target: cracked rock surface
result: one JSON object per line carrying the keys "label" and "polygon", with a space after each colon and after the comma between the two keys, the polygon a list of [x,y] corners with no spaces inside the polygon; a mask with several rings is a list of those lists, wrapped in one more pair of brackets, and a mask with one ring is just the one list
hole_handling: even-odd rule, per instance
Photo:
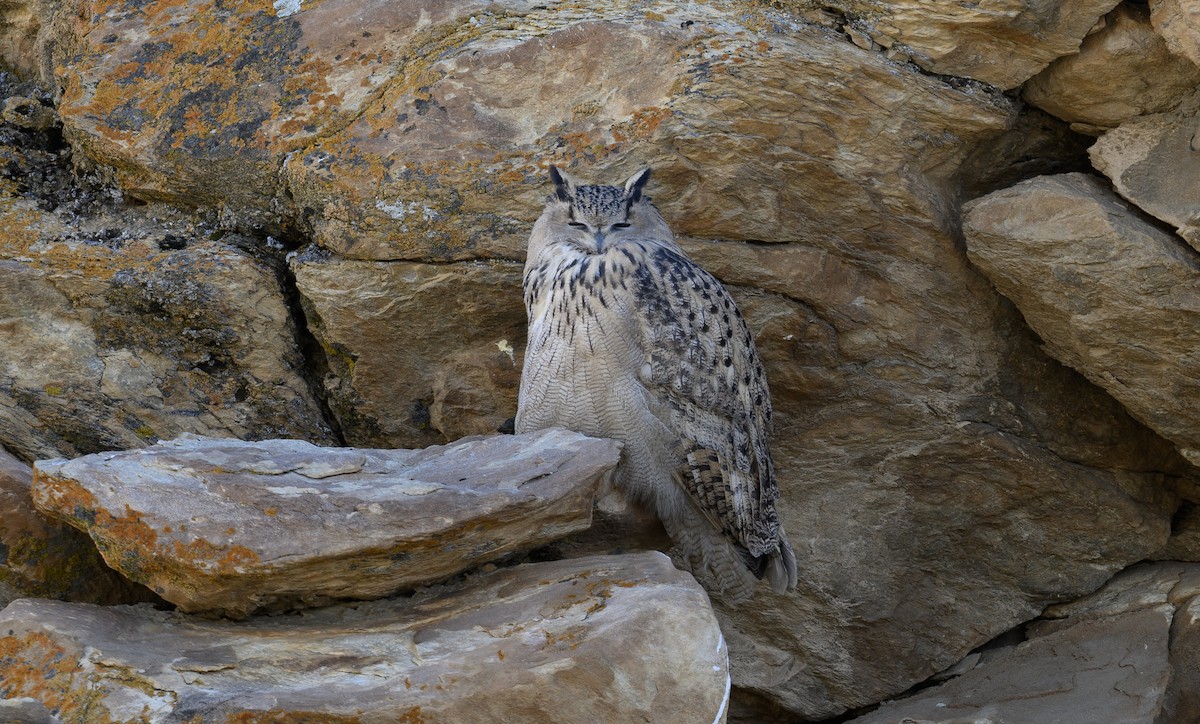
{"label": "cracked rock surface", "polygon": [[22,599],[0,613],[0,656],[6,664],[0,688],[10,699],[35,698],[64,721],[225,721],[426,722],[569,721],[723,721],[727,705],[729,676],[725,645],[705,593],[688,574],[675,570],[666,556],[653,552],[525,565],[481,575],[454,593],[332,607],[295,616],[261,617],[237,625],[139,607],[106,607]]}
{"label": "cracked rock surface", "polygon": [[375,450],[317,447],[303,441],[275,440],[253,443],[188,436],[140,450],[36,463],[33,497],[41,510],[90,534],[109,565],[188,612],[208,611],[231,616],[325,604],[336,599],[376,599],[432,582],[514,552],[530,549],[590,526],[594,492],[618,460],[618,443],[555,429],[525,435],[470,438],[421,450]]}

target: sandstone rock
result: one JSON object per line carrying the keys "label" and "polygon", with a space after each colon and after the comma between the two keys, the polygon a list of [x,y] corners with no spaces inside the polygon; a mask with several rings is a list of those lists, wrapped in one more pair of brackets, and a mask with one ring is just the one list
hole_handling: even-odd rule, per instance
{"label": "sandstone rock", "polygon": [[1148,10],[1144,7],[1122,5],[1108,15],[1103,29],[1087,37],[1077,53],[1060,58],[1024,85],[1023,96],[1030,103],[1072,124],[1076,129],[1096,135],[1137,115],[1168,111],[1193,94],[1200,81],[1200,68],[1185,58],[1173,55],[1162,38],[1152,27]]}
{"label": "sandstone rock", "polygon": [[[295,268],[309,320],[329,359],[331,405],[350,436],[379,446],[439,439],[420,430],[426,418],[444,434],[502,423],[511,412],[499,343],[508,341],[519,366],[520,305],[516,270],[494,260],[521,260],[528,229],[547,192],[543,166],[553,161],[592,181],[621,179],[645,163],[656,168],[651,194],[700,261],[729,283],[757,332],[777,406],[775,453],[784,494],[783,518],[801,556],[804,584],[792,598],[763,595],[752,607],[721,613],[733,647],[735,695],[793,717],[827,718],[905,690],[1053,601],[1091,591],[1113,571],[1162,549],[1178,506],[1171,478],[1191,473],[1170,445],[1135,422],[1106,394],[1041,352],[1018,314],[965,259],[958,227],[963,180],[997,182],[973,170],[985,159],[1018,176],[1038,166],[1019,142],[981,150],[1020,121],[1016,102],[978,83],[933,76],[757,4],[605,3],[588,7],[517,3],[483,6],[407,2],[368,6],[342,0],[279,10],[236,4],[147,5],[129,1],[97,13],[75,61],[62,66],[67,134],[96,157],[113,164],[133,195],[228,207],[229,216],[292,227],[343,258],[301,254]],[[972,55],[1017,82],[1078,45],[1092,21],[1113,7],[1054,6],[1061,23],[1045,21],[1034,8],[1012,10],[977,36],[965,29],[995,8],[945,3],[964,20],[911,13],[907,27],[958,27],[964,40],[944,57]],[[425,321],[407,324],[446,336],[433,342],[372,323],[393,313],[371,285],[405,294],[431,279],[458,275],[474,284],[465,294],[447,282],[423,297]],[[496,407],[457,418],[465,378],[489,380],[477,399]],[[887,40],[866,14],[851,26],[865,43]],[[121,68],[106,57],[125,44],[147,59]],[[233,38],[228,57],[203,47],[202,33]],[[493,321],[467,339],[453,325],[470,325],[467,309]],[[223,183],[203,187],[214,171],[192,172],[217,158]],[[1029,61],[1029,34],[1044,32],[1039,59]],[[508,268],[511,308],[497,301]],[[308,126],[287,126],[293,102]],[[1012,18],[1025,37],[999,32]],[[321,77],[334,92],[309,91]],[[429,24],[408,23],[424,7]],[[315,108],[350,108],[321,117]]]}
{"label": "sandstone rock", "polygon": [[[295,338],[296,330],[276,268],[229,242],[249,241],[233,234],[218,242],[204,237],[218,234],[180,213],[157,208],[153,215],[119,206],[98,191],[81,187],[70,174],[71,155],[46,134],[0,123],[0,158],[5,176],[0,185],[0,443],[29,459],[141,446],[154,439],[190,432],[248,437],[297,436],[324,443],[335,440],[302,373],[305,364]],[[30,91],[0,77],[0,98],[12,90]]]}
{"label": "sandstone rock", "polygon": [[1200,264],[1178,239],[1145,221],[1094,178],[1078,174],[1038,178],[972,202],[965,207],[964,226],[970,258],[990,277],[998,290],[1014,302],[1053,355],[1105,389],[1137,417],[1175,444],[1194,463],[1200,463],[1200,345],[1200,330],[1192,322],[1200,308]]}
{"label": "sandstone rock", "polygon": [[0,650],[7,667],[0,691],[10,697],[33,697],[65,721],[106,719],[154,722],[192,720],[499,722],[504,721],[724,721],[729,682],[724,642],[703,590],[659,553],[645,553],[526,565],[500,570],[443,595],[330,608],[294,617],[265,617],[233,625],[137,607],[104,608],[24,600],[0,612]]}
{"label": "sandstone rock", "polygon": [[1135,118],[1104,134],[1089,151],[1094,166],[1110,178],[1117,192],[1143,210],[1177,228],[1179,234],[1194,247],[1200,248],[1200,144],[1197,128],[1200,117],[1200,92],[1196,92],[1174,111]]}
{"label": "sandstone rock", "polygon": [[[62,113],[67,134],[90,156],[112,165],[128,193],[145,198],[172,198],[278,224],[291,219],[330,250],[363,259],[521,258],[528,228],[544,196],[545,163],[583,164],[598,177],[622,177],[637,164],[654,164],[670,217],[686,220],[682,232],[776,241],[795,240],[824,227],[800,211],[819,199],[829,201],[848,181],[810,159],[827,159],[836,140],[856,139],[877,164],[933,169],[951,164],[961,149],[933,138],[921,128],[949,113],[956,119],[954,135],[964,139],[1002,127],[1010,107],[979,89],[963,92],[810,28],[791,28],[760,7],[664,2],[649,14],[638,4],[603,4],[586,15],[543,4],[424,3],[417,0],[367,8],[358,0],[319,3],[291,14],[250,4],[216,6],[206,0],[194,0],[162,14],[147,14],[133,1],[108,5],[83,39],[80,56],[62,67]],[[346,17],[371,18],[369,35],[340,32]],[[804,125],[788,121],[797,106],[813,117]],[[862,93],[839,82],[847,76],[860,78]],[[746,182],[775,175],[770,185]]]}
{"label": "sandstone rock", "polygon": [[1200,65],[1200,6],[1192,0],[1150,0],[1149,5],[1153,27],[1164,39],[1171,52],[1189,59],[1196,65]]}
{"label": "sandstone rock", "polygon": [[[47,519],[35,509],[30,491],[32,472],[29,467],[0,449],[0,581],[0,607],[20,597],[43,597],[103,604],[130,603],[157,600],[149,590],[131,583],[106,566],[88,538],[70,527]],[[0,720],[6,717],[0,710]]]}
{"label": "sandstone rock", "polygon": [[[285,170],[298,205],[309,210],[316,241],[339,254],[365,259],[523,258],[525,240],[546,196],[545,166],[552,161],[593,180],[624,179],[641,164],[654,166],[654,194],[678,233],[709,237],[797,242],[844,223],[852,229],[872,208],[872,193],[891,199],[897,190],[880,186],[863,165],[868,157],[875,168],[905,168],[914,176],[956,164],[964,141],[1002,129],[1013,110],[1005,98],[981,92],[964,93],[807,27],[789,31],[749,9],[728,10],[706,5],[665,3],[657,20],[615,5],[596,10],[594,21],[580,23],[556,9],[533,9],[519,20],[516,40],[507,17],[482,13],[469,37],[450,37],[445,54],[420,61],[417,82],[393,83],[355,122],[288,159]],[[953,114],[955,142],[941,143],[924,130]],[[839,156],[831,150],[845,143],[859,144],[855,155]],[[796,107],[805,109],[804,123],[791,122]],[[849,75],[858,79],[853,90],[842,82]],[[816,208],[828,216],[819,220],[809,210]],[[906,101],[916,91],[922,103]]]}
{"label": "sandstone rock", "polygon": [[1016,88],[1057,58],[1076,52],[1081,41],[1098,20],[1117,5],[1119,0],[1070,0],[1061,3],[1047,4],[1029,0],[984,5],[966,0],[950,0],[886,2],[879,0],[835,0],[821,6],[841,10],[883,47],[900,49],[922,67],[936,73],[973,78],[1006,89]]}
{"label": "sandstone rock", "polygon": [[26,209],[11,209],[0,218],[14,234],[0,239],[0,392],[0,438],[27,457],[49,457],[140,446],[185,432],[247,437],[296,436],[328,443],[334,439],[305,380],[290,314],[274,272],[245,253],[219,242],[188,239],[186,249],[163,248],[163,237],[124,238],[120,227],[81,232]]}
{"label": "sandstone rock", "polygon": [[436,265],[401,262],[379,264],[334,258],[312,253],[295,257],[292,265],[310,327],[324,349],[330,370],[325,381],[329,405],[348,444],[364,446],[420,446],[498,430],[515,413],[520,371],[525,344],[525,314],[520,290],[521,266],[511,262]]}
{"label": "sandstone rock", "polygon": [[558,430],[531,435],[474,438],[423,450],[373,450],[317,447],[302,441],[276,440],[253,443],[188,436],[138,451],[99,454],[72,460],[39,461],[35,467],[34,498],[39,508],[89,533],[110,565],[149,587],[186,612],[214,611],[237,617],[259,610],[318,605],[340,598],[371,599],[443,579],[471,567],[588,527],[595,488],[617,463],[619,445]]}
{"label": "sandstone rock", "polygon": [[881,724],[902,721],[940,722],[985,721],[1111,721],[1155,723],[1170,673],[1167,661],[1167,646],[1171,617],[1169,609],[1164,607],[1124,614],[1103,621],[1079,623],[1065,630],[1032,640],[987,661],[985,665],[919,695],[884,705],[874,713],[851,721],[862,724]]}
{"label": "sandstone rock", "polygon": [[1013,647],[984,652],[981,665],[948,682],[884,706],[872,714],[851,721],[864,724],[917,720],[924,722],[955,722],[983,719],[998,721],[1077,721],[1172,722],[1194,721],[1200,713],[1195,664],[1200,660],[1200,620],[1195,615],[1200,597],[1200,566],[1180,564],[1139,565],[1120,574],[1098,591],[1073,603],[1049,607],[1043,619],[1027,628],[1027,640]]}

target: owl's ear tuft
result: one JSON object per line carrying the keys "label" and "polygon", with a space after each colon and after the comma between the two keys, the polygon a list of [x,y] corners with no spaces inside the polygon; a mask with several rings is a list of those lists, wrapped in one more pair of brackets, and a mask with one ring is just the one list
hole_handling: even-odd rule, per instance
{"label": "owl's ear tuft", "polygon": [[572,183],[569,177],[563,174],[556,166],[552,165],[549,168],[549,175],[551,180],[555,186],[555,195],[559,201],[567,202],[571,200],[572,194]]}
{"label": "owl's ear tuft", "polygon": [[642,190],[648,181],[651,175],[651,168],[647,167],[640,170],[628,179],[625,184],[626,198],[631,202],[639,200],[642,195]]}

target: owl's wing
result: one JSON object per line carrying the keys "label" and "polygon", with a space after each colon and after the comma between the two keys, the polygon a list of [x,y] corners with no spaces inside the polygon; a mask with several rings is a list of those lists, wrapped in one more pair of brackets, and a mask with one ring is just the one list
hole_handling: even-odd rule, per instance
{"label": "owl's wing", "polygon": [[681,472],[684,487],[709,519],[757,559],[779,548],[777,505],[778,491],[767,441],[772,412],[764,370],[748,328],[735,302],[720,283],[678,250],[646,242],[644,262],[636,267],[636,291],[643,320],[643,343],[648,367],[643,369],[643,382],[668,412],[672,426],[687,440],[688,469]]}

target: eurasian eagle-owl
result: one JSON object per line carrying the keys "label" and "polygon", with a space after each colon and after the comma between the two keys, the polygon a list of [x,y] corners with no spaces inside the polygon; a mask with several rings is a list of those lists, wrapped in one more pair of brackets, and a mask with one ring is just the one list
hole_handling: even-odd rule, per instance
{"label": "eurasian eagle-owl", "polygon": [[767,440],[772,410],[764,371],[751,334],[734,301],[720,283],[684,254],[657,208],[642,193],[651,171],[647,168],[632,176],[623,186],[582,185],[552,166],[549,173],[555,188],[531,233],[523,283],[529,328],[515,427],[518,433],[556,426],[624,443],[615,483],[621,492],[657,513],[687,567],[711,590],[732,603],[747,598],[764,575],[778,593],[796,586],[795,557],[776,514],[778,490]]}

